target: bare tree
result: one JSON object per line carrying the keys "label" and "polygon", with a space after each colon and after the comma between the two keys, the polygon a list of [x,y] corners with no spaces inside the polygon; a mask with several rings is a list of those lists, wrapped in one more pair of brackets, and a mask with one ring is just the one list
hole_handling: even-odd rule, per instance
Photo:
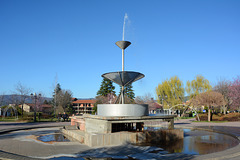
{"label": "bare tree", "polygon": [[233,109],[235,109],[240,110],[240,76],[237,76],[237,77],[233,79],[233,81],[229,87],[229,96],[231,100],[231,105],[229,106]]}
{"label": "bare tree", "polygon": [[[19,82],[18,83],[15,87],[16,91],[16,95],[19,95],[20,97],[19,102],[22,106],[21,109],[22,113],[22,117],[23,119],[23,105],[28,97],[29,97],[31,90],[31,89],[23,85]],[[17,104],[18,104],[18,103],[14,103]]]}
{"label": "bare tree", "polygon": [[152,95],[149,93],[148,93],[143,96],[138,96],[135,98],[135,102],[138,104],[148,104],[152,102]]}
{"label": "bare tree", "polygon": [[207,106],[208,108],[208,121],[211,121],[211,107],[214,107],[226,105],[226,103],[222,94],[214,91],[207,91],[209,92],[202,93],[198,95],[194,98],[191,101],[194,106]]}
{"label": "bare tree", "polygon": [[231,101],[229,94],[230,92],[229,87],[230,89],[231,83],[231,82],[227,80],[223,79],[221,80],[219,80],[217,84],[217,85],[214,86],[213,90],[222,94],[225,100],[226,104],[227,105],[222,106],[223,110],[223,113],[226,114],[226,112],[230,105]]}
{"label": "bare tree", "polygon": [[57,99],[56,99],[58,106],[58,110],[63,110],[65,112],[66,109],[68,105],[71,105],[72,96],[72,92],[69,90],[60,90],[57,94]]}
{"label": "bare tree", "polygon": [[40,92],[36,95],[42,95],[37,99],[36,103],[37,111],[40,112],[42,111],[42,105],[44,102],[44,97],[45,97],[43,93]]}

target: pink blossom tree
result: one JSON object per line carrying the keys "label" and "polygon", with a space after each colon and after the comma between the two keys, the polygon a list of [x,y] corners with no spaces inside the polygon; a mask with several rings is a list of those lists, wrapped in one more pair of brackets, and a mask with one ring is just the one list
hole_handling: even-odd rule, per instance
{"label": "pink blossom tree", "polygon": [[231,100],[231,108],[234,109],[239,109],[240,107],[240,76],[237,76],[233,81],[229,87],[229,96]]}

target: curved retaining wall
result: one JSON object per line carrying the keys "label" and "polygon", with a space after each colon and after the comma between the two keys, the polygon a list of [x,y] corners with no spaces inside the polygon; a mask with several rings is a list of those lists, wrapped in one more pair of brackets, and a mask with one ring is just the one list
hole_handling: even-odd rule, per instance
{"label": "curved retaining wall", "polygon": [[98,115],[101,116],[147,116],[148,114],[148,105],[146,104],[98,104],[97,107]]}

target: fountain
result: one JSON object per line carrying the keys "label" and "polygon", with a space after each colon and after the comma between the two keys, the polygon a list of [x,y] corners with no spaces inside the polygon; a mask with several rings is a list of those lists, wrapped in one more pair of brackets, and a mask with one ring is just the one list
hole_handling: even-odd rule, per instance
{"label": "fountain", "polygon": [[[77,116],[71,117],[71,127],[67,126],[65,128],[62,132],[73,137],[79,141],[91,147],[101,147],[111,145],[119,145],[127,142],[134,143],[140,143],[148,141],[153,142],[157,142],[161,140],[171,139],[173,137],[179,139],[183,138],[183,131],[179,130],[173,130],[174,119],[175,115],[170,115],[148,116],[148,104],[125,104],[124,95],[124,87],[144,77],[142,73],[131,71],[124,71],[124,51],[131,43],[128,41],[119,41],[115,44],[122,49],[122,71],[105,73],[102,77],[106,78],[118,84],[122,88],[120,93],[115,103],[116,104],[97,104],[97,115],[92,115],[86,114],[82,116]],[[163,121],[168,123],[167,128],[169,130],[159,131],[144,131],[144,123],[155,122],[161,122]],[[79,128],[78,132],[74,132],[71,130],[76,130]]]}
{"label": "fountain", "polygon": [[[128,41],[124,41],[124,33],[123,36],[123,40],[115,43],[122,51],[122,71],[105,73],[101,76],[112,81],[117,84],[121,86],[121,91],[115,103],[116,104],[97,104],[97,115],[90,115],[86,114],[82,116],[77,116],[71,117],[71,123],[72,127],[68,127],[62,132],[73,137],[83,143],[91,147],[99,147],[111,145],[119,145],[128,142],[132,143],[136,143],[145,142],[146,140],[155,141],[167,139],[171,139],[173,137],[179,139],[183,138],[183,131],[178,130],[174,130],[174,119],[175,115],[170,115],[148,116],[148,104],[125,104],[124,95],[124,88],[129,85],[138,80],[144,77],[144,74],[138,72],[132,71],[124,71],[124,52],[127,47],[132,43]],[[144,123],[155,122],[159,122],[162,121],[167,122],[167,128],[170,130],[160,131],[144,131]],[[79,128],[79,132],[72,132],[71,129],[76,129],[76,127]],[[124,25],[126,20],[124,17]]]}
{"label": "fountain", "polygon": [[124,41],[125,24],[128,17],[126,13],[124,17],[123,32],[123,36],[122,41],[118,41],[115,43],[122,51],[122,71],[106,73],[101,76],[114,82],[119,85],[120,85],[121,91],[118,97],[115,102],[119,101],[119,104],[101,104],[97,105],[98,115],[103,116],[147,116],[148,114],[148,105],[146,104],[125,104],[124,90],[125,86],[129,85],[145,76],[142,73],[130,71],[124,71],[124,52],[127,47],[131,45],[131,42],[127,41]]}
{"label": "fountain", "polygon": [[142,73],[130,71],[124,71],[124,51],[131,43],[128,41],[119,41],[115,43],[118,47],[122,49],[122,71],[106,73],[101,76],[114,82],[119,85],[120,85],[121,89],[121,91],[115,103],[119,100],[119,104],[100,104],[97,106],[98,110],[98,115],[103,116],[147,116],[148,114],[148,105],[146,104],[124,104],[125,100],[124,91],[125,86],[129,85],[145,76]]}

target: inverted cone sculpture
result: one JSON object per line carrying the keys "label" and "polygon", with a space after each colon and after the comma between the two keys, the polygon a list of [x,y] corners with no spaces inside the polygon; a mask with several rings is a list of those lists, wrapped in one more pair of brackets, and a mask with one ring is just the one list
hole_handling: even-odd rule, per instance
{"label": "inverted cone sculpture", "polygon": [[102,77],[106,78],[116,83],[121,86],[125,86],[134,82],[144,77],[144,74],[138,72],[128,71],[120,71],[118,72],[112,72],[103,74]]}
{"label": "inverted cone sculpture", "polygon": [[115,44],[120,48],[124,50],[132,43],[128,41],[117,41]]}

